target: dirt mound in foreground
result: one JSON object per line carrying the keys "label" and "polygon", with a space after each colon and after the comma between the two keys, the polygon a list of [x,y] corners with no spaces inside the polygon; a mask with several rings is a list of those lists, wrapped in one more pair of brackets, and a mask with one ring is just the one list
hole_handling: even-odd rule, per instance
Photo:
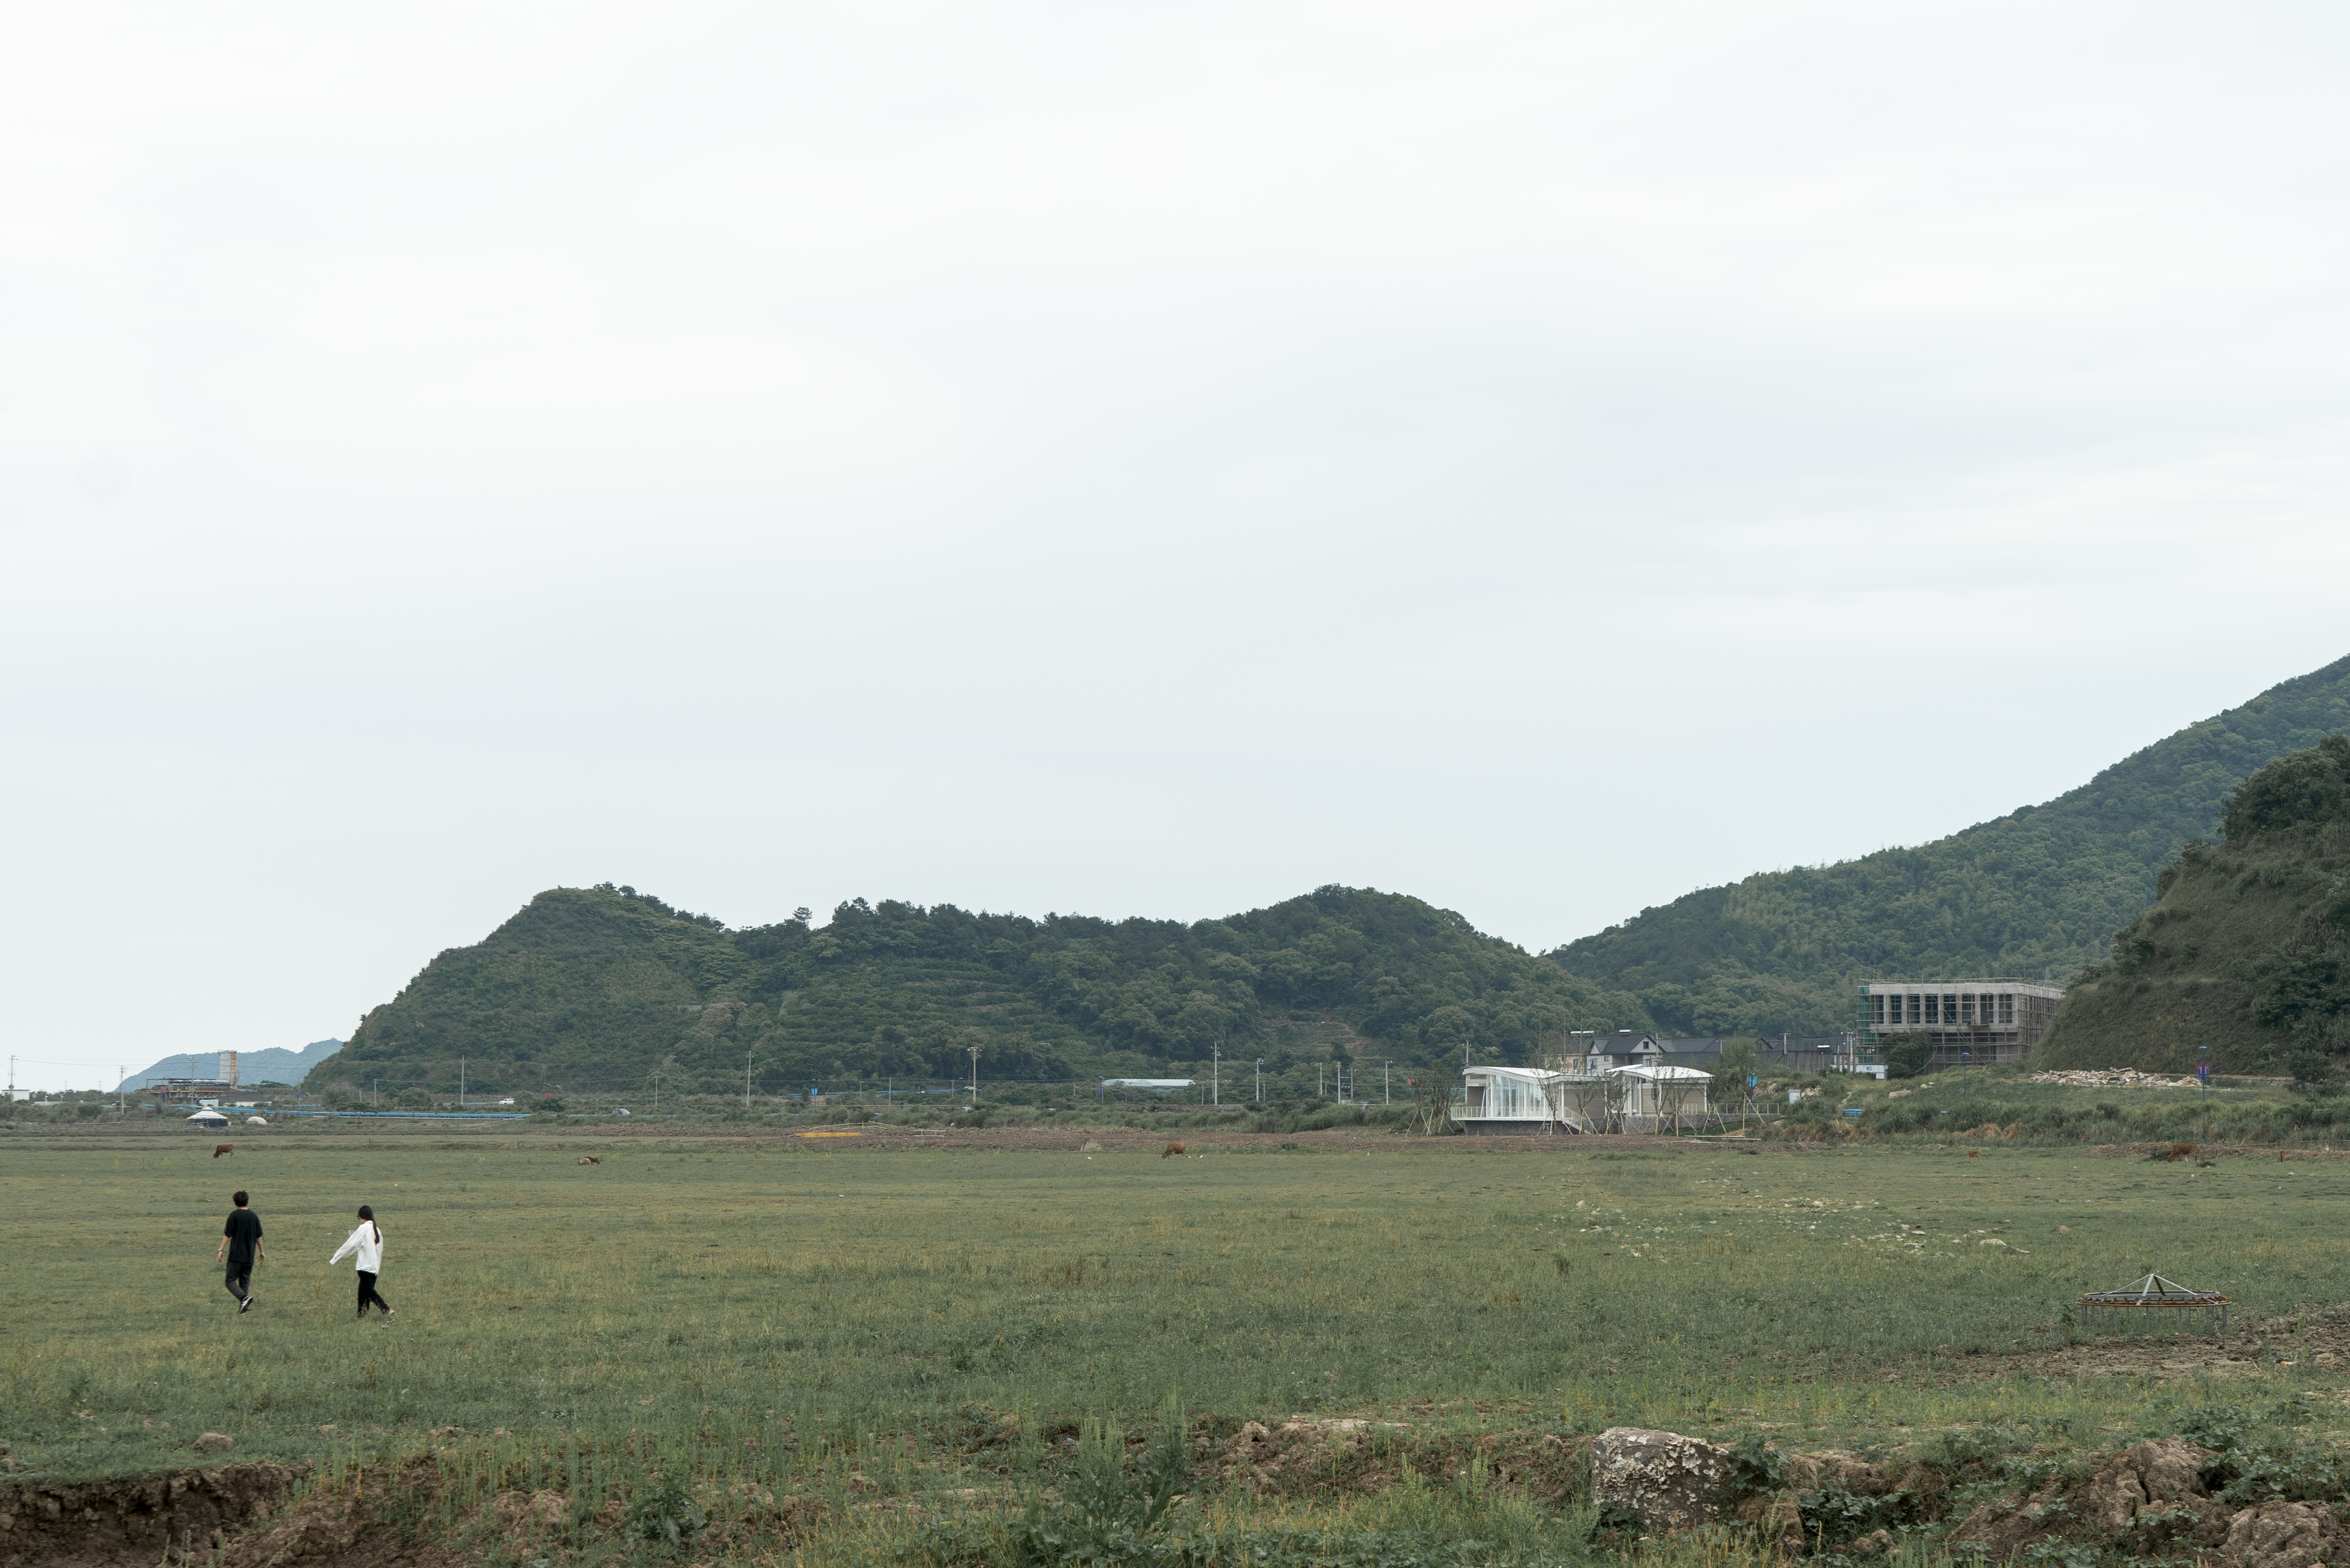
{"label": "dirt mound in foreground", "polygon": [[87,1568],[122,1563],[154,1564],[174,1552],[195,1558],[228,1543],[241,1527],[283,1504],[307,1479],[300,1468],[262,1463],[243,1463],[132,1480],[76,1483],[14,1482],[0,1487],[0,1563]]}
{"label": "dirt mound in foreground", "polygon": [[1408,1472],[1447,1482],[1476,1462],[1493,1483],[1553,1507],[1565,1502],[1578,1484],[1589,1439],[1528,1431],[1470,1434],[1417,1431],[1403,1424],[1373,1420],[1295,1418],[1270,1427],[1251,1419],[1226,1440],[1208,1444],[1203,1469],[1223,1486],[1288,1497],[1321,1497],[1378,1492],[1399,1482]]}
{"label": "dirt mound in foreground", "polygon": [[[330,1484],[314,1484],[311,1473],[297,1467],[248,1464],[157,1477],[71,1484],[22,1483],[0,1489],[0,1568],[152,1568],[160,1562],[201,1561],[215,1568],[463,1568],[490,1556],[525,1561],[623,1537],[631,1526],[621,1502],[609,1501],[589,1513],[559,1490],[499,1489],[446,1525],[436,1504],[443,1479],[432,1460],[418,1457],[397,1467],[373,1466]],[[705,1552],[801,1542],[826,1513],[822,1501],[742,1483],[697,1488],[691,1499],[698,1516],[695,1543]]]}

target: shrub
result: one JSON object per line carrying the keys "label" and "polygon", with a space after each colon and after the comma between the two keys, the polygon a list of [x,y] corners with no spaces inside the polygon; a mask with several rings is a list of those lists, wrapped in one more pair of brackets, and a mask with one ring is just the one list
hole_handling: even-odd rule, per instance
{"label": "shrub", "polygon": [[689,1551],[695,1537],[707,1523],[706,1516],[678,1480],[667,1476],[655,1478],[653,1485],[635,1497],[625,1512],[625,1528],[634,1539],[662,1546],[681,1556]]}
{"label": "shrub", "polygon": [[1909,1078],[1920,1075],[1930,1060],[1931,1047],[1923,1035],[1902,1034],[1884,1051],[1889,1078]]}

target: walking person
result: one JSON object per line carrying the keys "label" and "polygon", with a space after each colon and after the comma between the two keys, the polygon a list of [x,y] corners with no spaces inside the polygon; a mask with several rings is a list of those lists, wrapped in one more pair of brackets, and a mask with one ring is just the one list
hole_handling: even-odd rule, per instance
{"label": "walking person", "polygon": [[243,1189],[233,1193],[233,1209],[225,1223],[216,1262],[225,1262],[225,1287],[238,1302],[238,1315],[249,1311],[255,1301],[250,1287],[253,1269],[265,1256],[262,1242],[264,1232],[259,1217],[249,1209],[249,1194]]}
{"label": "walking person", "polygon": [[363,1320],[370,1304],[380,1308],[387,1318],[395,1314],[375,1287],[381,1267],[383,1239],[369,1205],[360,1205],[357,1217],[360,1222],[329,1261],[330,1267],[347,1255],[355,1253],[358,1274],[357,1316]]}

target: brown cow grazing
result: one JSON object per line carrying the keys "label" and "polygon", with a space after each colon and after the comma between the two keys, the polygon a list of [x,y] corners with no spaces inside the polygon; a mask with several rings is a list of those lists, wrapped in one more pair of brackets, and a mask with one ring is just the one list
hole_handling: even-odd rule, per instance
{"label": "brown cow grazing", "polygon": [[2191,1143],[2176,1143],[2170,1147],[2168,1157],[2168,1162],[2176,1162],[2181,1159],[2194,1159],[2198,1151],[2198,1145]]}
{"label": "brown cow grazing", "polygon": [[1971,1148],[1967,1151],[1967,1158],[1979,1158],[1979,1151]]}
{"label": "brown cow grazing", "polygon": [[1168,1144],[1162,1151],[1162,1158],[1178,1157],[1187,1153],[1186,1145],[1180,1142]]}
{"label": "brown cow grazing", "polygon": [[224,1155],[233,1155],[234,1147],[232,1144],[224,1143],[215,1146],[213,1156],[215,1159]]}
{"label": "brown cow grazing", "polygon": [[600,1165],[600,1161],[598,1158],[582,1156],[577,1162],[583,1166]]}

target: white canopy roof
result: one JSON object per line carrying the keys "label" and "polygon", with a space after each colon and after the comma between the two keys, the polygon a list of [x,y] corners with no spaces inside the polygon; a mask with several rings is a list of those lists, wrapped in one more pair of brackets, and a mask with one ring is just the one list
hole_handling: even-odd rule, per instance
{"label": "white canopy roof", "polygon": [[1607,1075],[1627,1075],[1648,1080],[1710,1080],[1713,1075],[1698,1069],[1667,1064],[1643,1063],[1605,1070]]}

